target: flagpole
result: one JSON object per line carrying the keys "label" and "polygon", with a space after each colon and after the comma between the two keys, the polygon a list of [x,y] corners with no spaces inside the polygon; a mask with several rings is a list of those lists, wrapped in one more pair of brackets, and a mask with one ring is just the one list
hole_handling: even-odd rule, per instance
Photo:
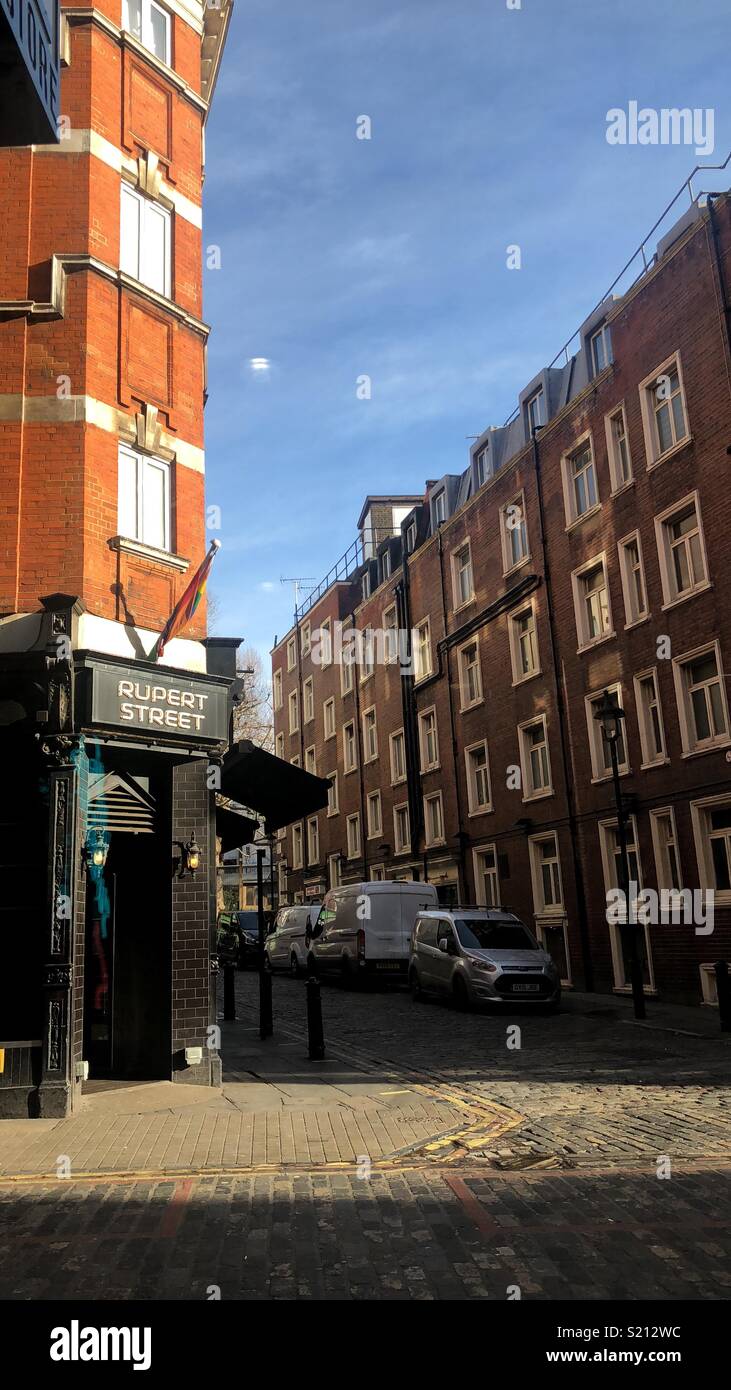
{"label": "flagpole", "polygon": [[[174,627],[174,620],[184,611],[183,606],[196,599],[188,617],[191,618],[205,587],[213,560],[221,545],[219,539],[214,539],[192,578],[174,608],[162,630],[158,636],[148,657],[149,662],[157,663],[164,647],[172,640],[181,623]],[[195,597],[200,584],[200,593]]]}

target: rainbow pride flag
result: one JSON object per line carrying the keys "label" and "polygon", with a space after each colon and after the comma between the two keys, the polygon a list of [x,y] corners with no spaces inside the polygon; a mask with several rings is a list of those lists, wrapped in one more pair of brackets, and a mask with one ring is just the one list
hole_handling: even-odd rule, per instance
{"label": "rainbow pride flag", "polygon": [[157,662],[163,654],[166,646],[174,637],[190,620],[194,614],[202,597],[213,560],[220,546],[220,541],[214,539],[206,555],[184,591],[150,653],[149,660]]}

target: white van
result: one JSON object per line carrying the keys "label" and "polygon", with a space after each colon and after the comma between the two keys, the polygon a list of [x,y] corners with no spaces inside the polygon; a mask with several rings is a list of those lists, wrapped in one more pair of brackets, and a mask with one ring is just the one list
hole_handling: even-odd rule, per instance
{"label": "white van", "polygon": [[307,966],[315,974],[338,974],[351,984],[367,976],[407,976],[411,934],[418,912],[438,908],[437,892],[433,885],[414,881],[384,881],[348,884],[331,890],[326,894],[316,923],[306,942],[308,949]]}

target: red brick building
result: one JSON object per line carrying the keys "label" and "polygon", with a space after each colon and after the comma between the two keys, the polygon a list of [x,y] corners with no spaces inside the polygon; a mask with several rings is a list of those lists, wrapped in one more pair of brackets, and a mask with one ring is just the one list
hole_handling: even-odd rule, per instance
{"label": "red brick building", "polygon": [[0,149],[0,185],[4,215],[0,271],[0,749],[5,777],[0,905],[3,934],[0,1034],[7,1062],[0,1078],[0,1114],[63,1114],[74,1107],[83,1074],[160,1077],[205,1084],[216,1082],[221,1064],[211,1039],[215,901],[215,794],[209,772],[228,746],[229,660],[236,644],[205,643],[205,603],[156,666],[149,659],[155,640],[210,544],[205,532],[203,426],[207,327],[202,318],[201,204],[205,124],[231,12],[230,0],[211,6],[192,0],[97,0],[63,10],[61,36],[61,119],[59,143]]}
{"label": "red brick building", "polygon": [[[425,877],[437,884],[443,902],[502,903],[522,914],[559,961],[565,983],[605,991],[629,989],[627,947],[620,926],[607,919],[607,893],[618,884],[617,821],[608,746],[594,712],[604,690],[615,693],[625,714],[619,756],[633,893],[666,890],[662,911],[644,901],[644,986],[659,995],[692,1001],[714,997],[708,965],[731,949],[731,727],[727,676],[731,668],[730,501],[731,435],[731,203],[725,194],[698,200],[657,245],[634,284],[598,305],[561,357],[523,390],[512,420],[475,441],[466,472],[429,482],[422,498],[368,498],[359,521],[359,541],[298,611],[296,625],[272,650],[276,752],[334,781],[329,810],[289,829],[280,841],[280,900],[320,895],[328,885],[367,878]],[[339,658],[340,625],[375,635],[373,655],[353,666]],[[396,645],[413,633],[413,671],[401,669]],[[332,661],[322,661],[323,628],[333,643]]]}

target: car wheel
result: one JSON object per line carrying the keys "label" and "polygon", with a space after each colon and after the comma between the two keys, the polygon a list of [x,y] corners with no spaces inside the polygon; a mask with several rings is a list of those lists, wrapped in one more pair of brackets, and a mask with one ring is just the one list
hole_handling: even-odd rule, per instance
{"label": "car wheel", "polygon": [[470,998],[468,989],[461,975],[457,974],[454,978],[452,986],[452,998],[454,1006],[457,1010],[464,1012],[468,1011],[470,1007]]}
{"label": "car wheel", "polygon": [[301,977],[301,969],[298,958],[295,952],[293,951],[290,958],[290,974],[292,978],[297,979]]}
{"label": "car wheel", "polygon": [[423,999],[423,994],[418,973],[416,969],[412,967],[409,973],[409,985],[412,1001],[417,1002]]}

